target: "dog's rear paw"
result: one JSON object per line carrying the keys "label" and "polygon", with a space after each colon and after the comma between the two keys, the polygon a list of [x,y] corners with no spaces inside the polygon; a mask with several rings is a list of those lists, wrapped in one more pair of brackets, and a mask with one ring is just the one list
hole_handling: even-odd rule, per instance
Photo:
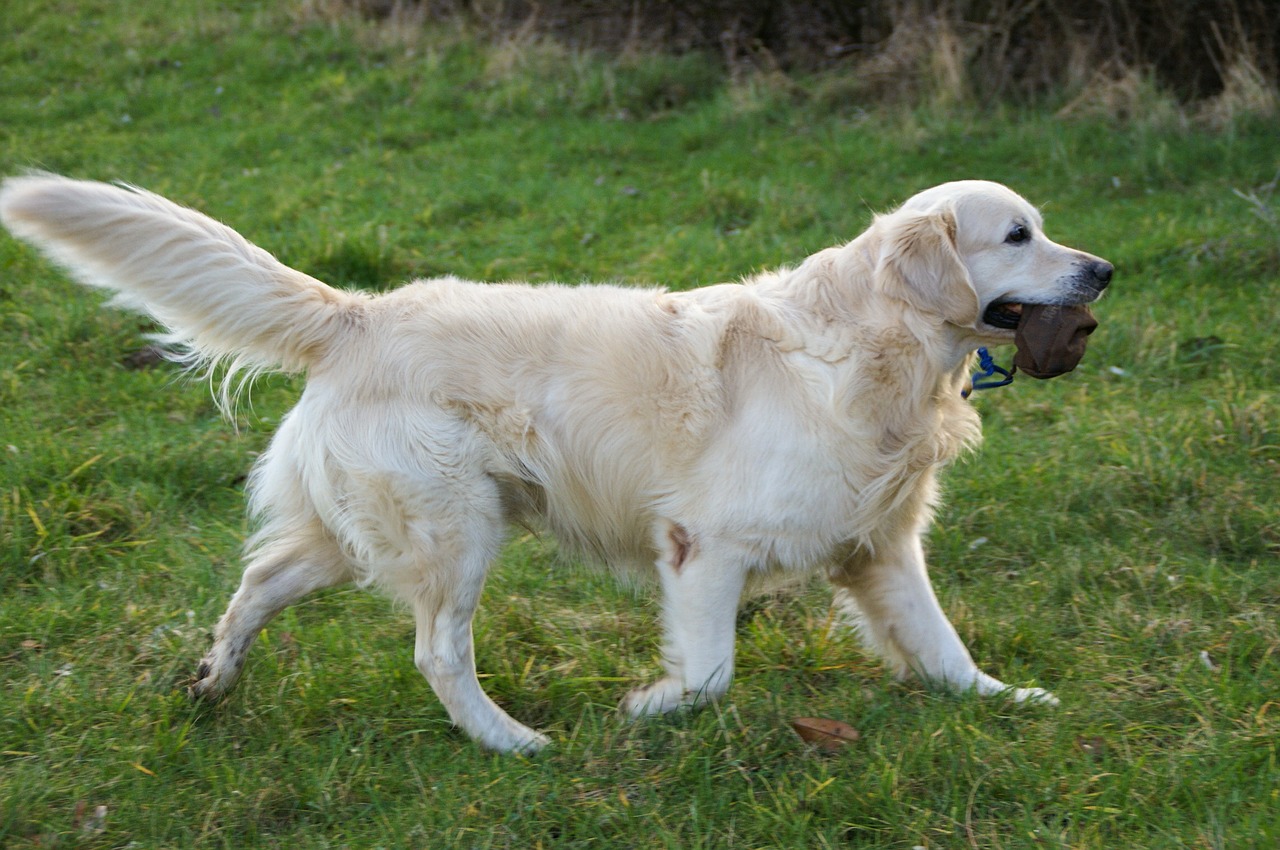
{"label": "dog's rear paw", "polygon": [[[974,668],[972,680],[966,684],[982,696],[1007,698],[1020,703],[1030,703],[1056,707],[1059,703],[1058,698],[1048,691],[1037,687],[1023,688],[1011,686]],[[954,689],[961,690],[955,682],[964,682],[963,678],[959,677],[948,682]]]}
{"label": "dog's rear paw", "polygon": [[1060,705],[1059,699],[1048,690],[1034,688],[1009,688],[1007,692],[1015,701],[1037,704],[1051,707]]}
{"label": "dog's rear paw", "polygon": [[507,721],[493,728],[485,730],[477,730],[473,735],[480,744],[488,749],[503,753],[516,753],[528,756],[535,754],[551,743],[551,739],[547,736],[506,717]]}
{"label": "dog's rear paw", "polygon": [[551,739],[547,735],[530,730],[526,730],[530,733],[525,737],[517,742],[511,749],[515,752],[525,755],[533,755],[538,752],[551,743]]}
{"label": "dog's rear paw", "polygon": [[186,688],[188,696],[194,701],[209,702],[218,702],[229,688],[230,684],[215,674],[213,665],[206,659],[200,662],[194,675],[188,682]]}

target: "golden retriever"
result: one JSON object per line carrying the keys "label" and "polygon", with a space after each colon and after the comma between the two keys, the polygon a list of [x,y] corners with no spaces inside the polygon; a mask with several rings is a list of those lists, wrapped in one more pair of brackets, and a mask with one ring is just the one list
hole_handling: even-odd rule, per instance
{"label": "golden retriever", "polygon": [[37,245],[86,283],[116,291],[117,302],[149,314],[170,331],[164,338],[192,368],[227,367],[222,402],[229,405],[244,377],[269,368],[308,373],[307,386],[252,472],[249,504],[259,529],[247,544],[245,573],[190,687],[193,696],[217,698],[234,685],[257,633],[280,611],[312,591],[350,581],[382,589],[411,608],[417,623],[415,661],[457,726],[489,749],[534,751],[548,740],[494,705],[476,680],[471,625],[485,576],[513,522],[541,520],[565,543],[594,558],[655,573],[662,592],[665,676],[625,696],[623,710],[637,717],[708,701],[725,693],[734,672],[735,613],[744,590],[766,576],[822,570],[864,637],[900,677],[915,674],[956,689],[1055,702],[1039,688],[1010,688],[978,668],[934,597],[920,541],[938,497],[937,470],[980,439],[979,416],[962,396],[976,347],[1012,342],[1021,304],[1085,304],[1099,297],[1113,274],[1106,261],[1048,240],[1038,211],[1012,190],[983,180],[948,183],[917,194],[846,245],[819,251],[795,267],[685,292],[612,286],[482,285],[450,277],[417,281],[381,295],[338,290],[286,266],[218,222],[139,189],[37,174],[8,179],[0,193],[0,216],[14,234]]}

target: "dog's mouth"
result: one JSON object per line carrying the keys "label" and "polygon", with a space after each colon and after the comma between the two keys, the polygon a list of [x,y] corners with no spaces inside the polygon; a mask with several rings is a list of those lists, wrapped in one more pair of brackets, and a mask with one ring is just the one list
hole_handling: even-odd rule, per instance
{"label": "dog's mouth", "polygon": [[996,301],[988,306],[983,315],[983,322],[990,326],[1007,330],[1016,330],[1023,314],[1024,305],[1020,302],[1002,301]]}
{"label": "dog's mouth", "polygon": [[1091,298],[1086,298],[1045,302],[1022,302],[1007,300],[997,300],[988,305],[983,314],[982,321],[988,326],[1003,330],[1016,331],[1022,323],[1025,317],[1032,314],[1039,316],[1045,310],[1054,311],[1061,310],[1070,311],[1088,304],[1097,299],[1096,295]]}

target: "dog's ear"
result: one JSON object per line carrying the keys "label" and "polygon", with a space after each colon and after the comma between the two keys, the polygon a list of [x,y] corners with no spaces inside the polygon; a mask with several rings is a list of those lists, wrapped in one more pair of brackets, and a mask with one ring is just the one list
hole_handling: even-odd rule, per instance
{"label": "dog's ear", "polygon": [[881,217],[875,225],[882,229],[875,284],[885,293],[905,301],[918,311],[937,315],[956,325],[973,326],[979,320],[980,308],[979,298],[957,249],[955,214],[946,209],[927,213],[899,212]]}

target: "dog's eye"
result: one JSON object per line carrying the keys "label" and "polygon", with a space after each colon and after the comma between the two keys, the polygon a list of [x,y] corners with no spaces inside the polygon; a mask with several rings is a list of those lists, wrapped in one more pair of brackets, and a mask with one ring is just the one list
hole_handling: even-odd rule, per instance
{"label": "dog's eye", "polygon": [[1031,234],[1028,228],[1020,224],[1014,226],[1007,235],[1006,242],[1015,244],[1022,243],[1030,239]]}

